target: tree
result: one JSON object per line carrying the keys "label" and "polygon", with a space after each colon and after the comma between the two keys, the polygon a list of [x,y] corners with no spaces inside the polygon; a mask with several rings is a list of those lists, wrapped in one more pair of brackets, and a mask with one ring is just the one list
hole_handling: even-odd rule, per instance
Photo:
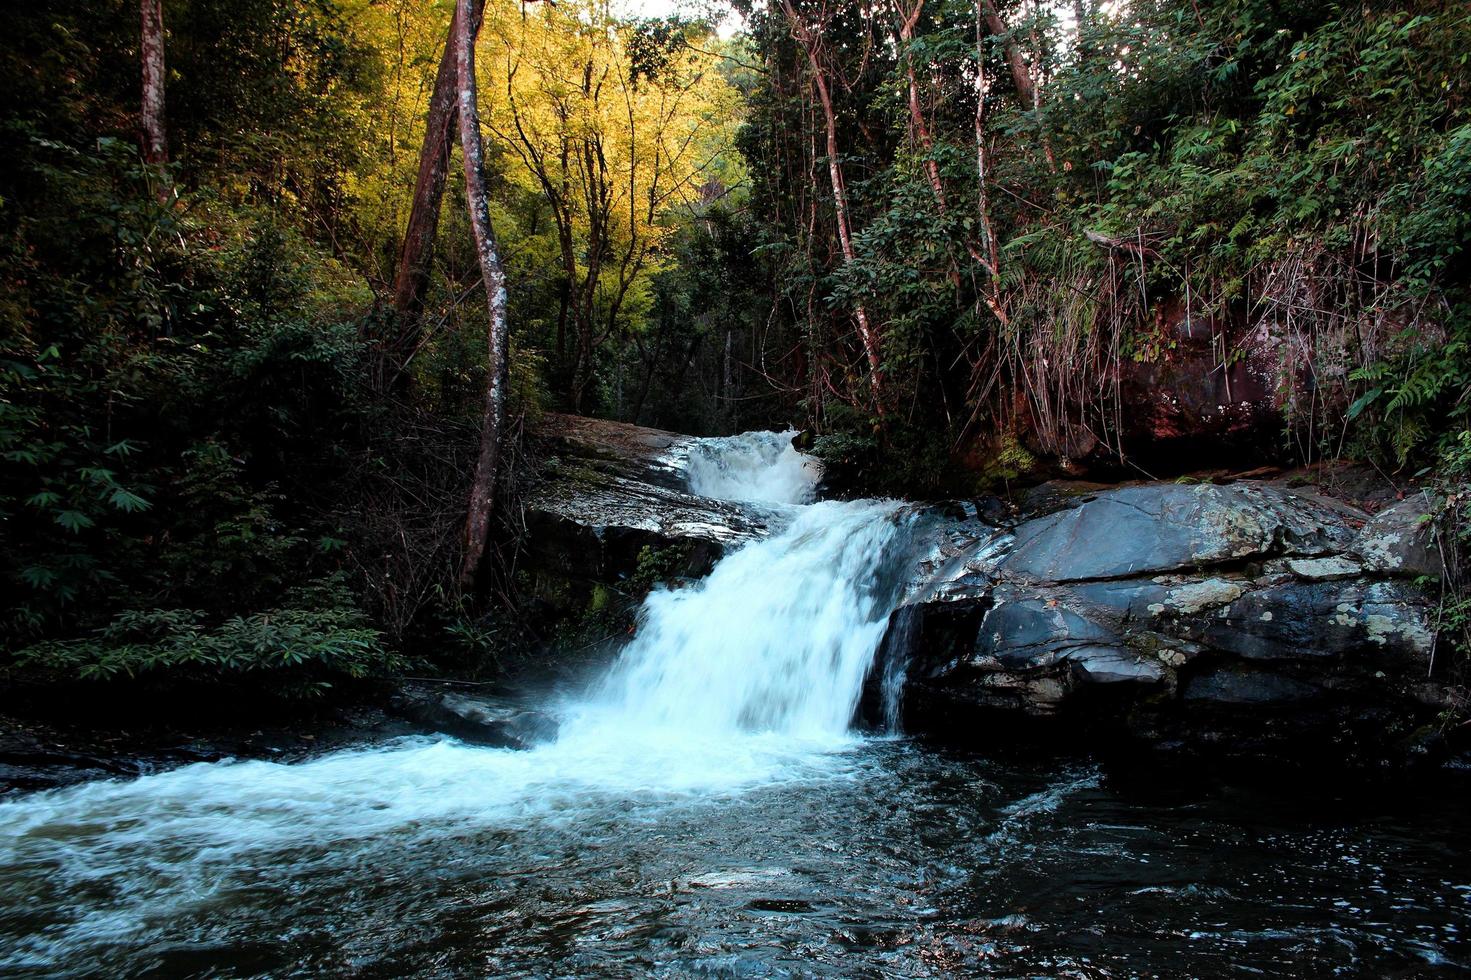
{"label": "tree", "polygon": [[561,391],[572,411],[622,410],[622,405],[599,406],[599,383],[609,360],[616,375],[629,348],[648,350],[641,337],[652,302],[652,279],[664,265],[664,246],[681,220],[688,220],[699,206],[701,188],[713,181],[727,187],[740,181],[741,169],[730,150],[738,114],[737,95],[718,70],[718,57],[689,42],[707,28],[676,21],[615,22],[599,2],[567,0],[531,15],[488,13],[486,35],[498,54],[483,70],[501,96],[486,110],[487,124],[500,145],[512,151],[520,165],[508,167],[507,179],[544,198],[553,222],[556,276],[554,366]]}
{"label": "tree", "polygon": [[977,0],[978,10],[982,15],[991,33],[1002,40],[1004,52],[1020,102],[1026,109],[1036,109],[1039,104],[1039,94],[1030,70],[1012,33],[1000,15],[992,0]]}
{"label": "tree", "polygon": [[[141,41],[140,45],[142,68],[141,122],[144,160],[150,165],[161,166],[168,163],[168,152],[165,123],[165,80],[162,0],[141,0]],[[160,183],[158,191],[160,201],[166,200],[168,193],[166,186]]]}
{"label": "tree", "polygon": [[[434,243],[438,227],[442,195],[457,126],[456,103],[458,92],[457,47],[458,7],[451,21],[426,115],[425,129],[410,215],[405,232],[393,287],[393,306],[401,314],[415,314],[419,312],[428,283]],[[474,0],[470,5],[473,21],[470,31],[472,43],[477,38],[483,14],[484,0]]]}
{"label": "tree", "polygon": [[[839,241],[844,264],[851,265],[856,261],[846,187],[839,150],[836,115],[825,69],[819,56],[822,42],[821,24],[815,28],[807,24],[798,14],[790,0],[781,1],[794,37],[802,48],[809,63],[811,83],[816,91],[823,112],[828,170],[832,191]],[[884,408],[883,359],[881,338],[876,328],[870,323],[865,304],[858,302],[854,308],[859,334],[869,366],[869,378],[875,409],[882,414]]]}
{"label": "tree", "polygon": [[467,203],[488,306],[486,383],[479,454],[471,489],[465,528],[465,552],[460,577],[462,587],[472,585],[485,551],[493,505],[504,424],[507,380],[508,336],[506,280],[490,215],[482,136],[477,101],[474,46],[475,0],[457,0],[454,24],[458,88],[458,121],[465,172]]}

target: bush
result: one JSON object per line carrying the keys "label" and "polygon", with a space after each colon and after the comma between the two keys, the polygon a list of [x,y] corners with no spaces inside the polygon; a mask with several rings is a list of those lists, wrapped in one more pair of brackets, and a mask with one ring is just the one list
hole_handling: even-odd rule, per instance
{"label": "bush", "polygon": [[321,694],[335,678],[362,679],[382,675],[403,666],[396,655],[384,648],[381,638],[338,585],[318,586],[326,595],[298,593],[295,598],[313,603],[311,608],[286,607],[248,615],[237,615],[211,626],[202,611],[182,609],[149,609],[120,612],[106,625],[82,639],[43,642],[20,650],[15,657],[19,669],[59,673],[80,680],[103,680],[168,673],[171,680],[222,681],[253,674],[268,678],[276,692],[297,696]]}

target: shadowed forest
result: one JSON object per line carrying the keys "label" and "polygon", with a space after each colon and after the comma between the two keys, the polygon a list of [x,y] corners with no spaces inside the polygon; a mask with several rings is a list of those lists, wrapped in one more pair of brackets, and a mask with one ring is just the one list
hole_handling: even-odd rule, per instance
{"label": "shadowed forest", "polygon": [[[7,671],[29,683],[175,678],[247,684],[297,698],[357,679],[419,671],[484,672],[529,643],[518,497],[539,471],[525,434],[550,410],[710,435],[791,423],[813,434],[812,449],[851,491],[964,497],[1063,476],[1172,478],[1190,470],[1361,461],[1399,484],[1438,487],[1452,542],[1467,504],[1458,486],[1470,464],[1471,17],[1460,3],[1075,2],[791,1],[721,10],[642,19],[584,0],[459,5],[441,0],[145,0],[8,4],[0,47],[0,570]],[[1442,592],[1447,636],[1465,630],[1466,606],[1452,580]],[[471,40],[469,103],[455,40]]]}

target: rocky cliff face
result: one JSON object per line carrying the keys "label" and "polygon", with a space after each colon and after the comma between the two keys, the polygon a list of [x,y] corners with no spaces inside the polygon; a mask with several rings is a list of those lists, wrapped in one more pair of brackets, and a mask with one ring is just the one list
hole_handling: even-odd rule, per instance
{"label": "rocky cliff face", "polygon": [[1054,496],[1061,508],[1014,524],[948,530],[937,560],[893,618],[885,656],[909,658],[905,713],[913,726],[943,725],[964,731],[1022,718],[1067,719],[1094,730],[1124,731],[1169,744],[1215,745],[1234,751],[1267,750],[1283,738],[1383,747],[1423,742],[1436,715],[1452,705],[1453,690],[1432,672],[1435,638],[1434,607],[1418,577],[1441,572],[1419,501],[1411,500],[1372,517],[1343,503],[1277,484],[1246,481],[1229,485],[1145,484]]}

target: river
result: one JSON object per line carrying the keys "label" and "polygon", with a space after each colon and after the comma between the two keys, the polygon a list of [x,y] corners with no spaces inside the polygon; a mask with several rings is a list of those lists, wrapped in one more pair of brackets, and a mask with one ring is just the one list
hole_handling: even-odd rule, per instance
{"label": "river", "polygon": [[1338,779],[1288,786],[1152,769],[1104,770],[1083,752],[1065,758],[965,752],[851,727],[860,692],[901,587],[910,541],[906,509],[888,501],[811,502],[816,471],[784,435],[759,434],[699,444],[690,456],[691,487],[699,493],[786,508],[785,527],[723,559],[702,583],[649,596],[637,634],[602,678],[537,706],[560,720],[556,739],[521,753],[426,737],[369,744],[292,764],[230,761],[11,797],[0,803],[0,968],[8,976],[991,976],[1024,977],[1454,975],[1471,964],[1471,857],[1464,846],[1464,781],[1451,773],[1389,792]]}

